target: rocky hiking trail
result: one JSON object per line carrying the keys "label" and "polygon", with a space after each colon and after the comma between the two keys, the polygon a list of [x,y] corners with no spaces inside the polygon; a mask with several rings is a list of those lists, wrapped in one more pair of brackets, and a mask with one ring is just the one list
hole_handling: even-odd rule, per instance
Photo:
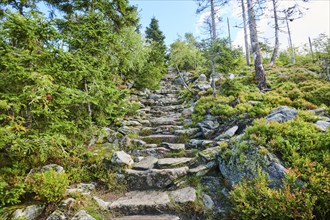
{"label": "rocky hiking trail", "polygon": [[[56,204],[56,211],[47,217],[43,213],[47,213],[45,205],[31,205],[16,210],[8,215],[12,215],[14,220],[21,218],[29,220],[37,219],[56,220],[60,219],[85,220],[105,219],[126,220],[184,220],[225,219],[229,208],[228,195],[233,185],[237,184],[243,179],[253,179],[257,177],[260,170],[266,175],[271,187],[280,187],[287,171],[280,159],[274,154],[257,145],[244,137],[246,127],[250,125],[254,119],[250,117],[233,117],[225,119],[207,112],[197,124],[192,124],[192,113],[196,103],[192,101],[184,102],[180,98],[180,92],[183,88],[178,74],[171,70],[160,82],[160,89],[153,92],[146,90],[130,94],[129,101],[139,105],[139,109],[133,114],[127,115],[118,128],[104,128],[104,133],[95,135],[89,146],[94,154],[114,176],[110,181],[114,181],[118,186],[125,185],[125,192],[121,194],[111,190],[104,190],[95,183],[82,183],[70,186],[66,191],[66,199]],[[297,109],[284,106],[272,110],[265,118],[266,123],[273,121],[282,123],[292,120],[298,116]],[[197,78],[190,78],[189,73],[184,73],[185,80],[190,82],[196,91],[202,92],[210,88],[210,83],[203,74]],[[330,126],[330,118],[323,115],[324,108],[309,110],[321,117],[314,123],[322,132]],[[55,164],[51,164],[43,167],[40,172],[51,169],[59,173],[64,172],[63,168]],[[78,205],[76,209],[70,210],[73,206],[82,201],[92,203],[91,207]],[[94,215],[100,214],[98,218],[92,218],[90,209],[94,209]]]}
{"label": "rocky hiking trail", "polygon": [[[163,78],[160,84],[161,88],[153,93],[149,92],[142,92],[137,96],[132,98],[141,103],[141,108],[139,114],[127,119],[124,123],[126,129],[135,132],[140,135],[130,141],[138,148],[131,153],[137,161],[133,163],[129,158],[127,162],[131,167],[130,169],[126,169],[125,173],[127,180],[129,191],[125,195],[110,203],[109,206],[110,210],[117,211],[128,216],[114,218],[118,220],[139,219],[167,220],[186,219],[204,219],[204,210],[198,210],[198,202],[203,202],[207,209],[213,209],[215,201],[220,199],[220,197],[213,199],[209,195],[205,194],[201,195],[194,187],[190,185],[188,179],[194,176],[202,176],[216,166],[215,157],[212,157],[212,148],[205,152],[200,152],[196,149],[187,146],[189,138],[197,134],[200,129],[190,128],[186,128],[183,125],[184,118],[182,114],[185,108],[180,102],[178,97],[181,86],[176,84],[177,73],[171,72]],[[220,179],[215,175],[204,176],[203,180],[212,192],[213,196],[217,196]],[[113,161],[123,162],[125,157],[131,157],[122,152],[117,152],[117,157]],[[213,143],[213,141],[203,141],[208,144]]]}

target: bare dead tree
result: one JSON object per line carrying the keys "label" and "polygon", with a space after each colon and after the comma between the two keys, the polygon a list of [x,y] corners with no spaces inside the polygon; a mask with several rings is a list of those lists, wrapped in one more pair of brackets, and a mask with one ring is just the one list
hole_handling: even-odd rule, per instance
{"label": "bare dead tree", "polygon": [[274,64],[278,53],[279,47],[279,28],[277,12],[277,0],[272,0],[273,6],[274,19],[275,27],[275,43],[274,48],[270,61],[269,65],[271,68]]}
{"label": "bare dead tree", "polygon": [[249,21],[249,26],[251,43],[253,56],[255,61],[254,64],[255,66],[256,78],[258,82],[258,87],[261,91],[265,91],[268,90],[266,82],[266,76],[264,68],[262,62],[259,45],[257,29],[256,24],[256,19],[253,0],[247,0],[248,13]]}
{"label": "bare dead tree", "polygon": [[249,67],[250,65],[250,52],[248,40],[247,26],[246,15],[244,0],[241,0],[242,14],[243,19],[244,35],[245,49],[246,63]]}

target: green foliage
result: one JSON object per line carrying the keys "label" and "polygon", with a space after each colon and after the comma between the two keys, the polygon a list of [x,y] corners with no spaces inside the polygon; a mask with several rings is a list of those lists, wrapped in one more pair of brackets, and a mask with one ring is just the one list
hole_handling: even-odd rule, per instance
{"label": "green foliage", "polygon": [[229,44],[229,41],[226,39],[216,39],[216,41],[209,43],[211,42],[203,42],[202,45],[203,50],[203,54],[207,61],[205,64],[208,68],[209,73],[211,73],[212,61],[213,59],[215,66],[215,71],[223,74],[227,74],[232,71],[236,70],[242,62],[242,53],[240,48],[236,48],[232,49]]}
{"label": "green foliage", "polygon": [[69,184],[69,180],[67,174],[63,173],[57,173],[54,169],[53,171],[52,169],[45,172],[40,173],[36,173],[29,177],[28,177],[27,183],[28,181],[27,190],[36,195],[33,197],[37,200],[40,200],[48,203],[57,202],[62,199]]}
{"label": "green foliage", "polygon": [[197,48],[195,38],[190,34],[186,34],[186,38],[184,40],[180,39],[178,39],[173,43],[170,45],[169,65],[176,69],[188,71],[198,71],[200,68],[203,61],[202,55],[201,51]]}
{"label": "green foliage", "polygon": [[21,202],[20,198],[25,192],[25,184],[23,183],[19,183],[10,186],[8,183],[2,180],[0,180],[0,202],[0,207],[4,206],[8,204],[10,205],[17,204]]}
{"label": "green foliage", "polygon": [[269,183],[267,180],[266,175],[260,172],[259,177],[251,181],[244,181],[237,185],[234,190],[230,192],[230,200],[234,206],[232,213],[235,219],[311,219],[314,217],[313,212],[313,207],[315,204],[316,197],[311,195],[303,190],[299,189],[293,182],[287,181],[284,182],[283,188],[279,189],[273,189],[269,188]]}

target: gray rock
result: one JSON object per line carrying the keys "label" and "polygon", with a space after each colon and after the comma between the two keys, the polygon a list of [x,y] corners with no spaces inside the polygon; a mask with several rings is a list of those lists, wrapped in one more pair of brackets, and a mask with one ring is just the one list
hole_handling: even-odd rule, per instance
{"label": "gray rock", "polygon": [[203,194],[203,199],[202,197],[203,203],[205,208],[211,210],[213,209],[215,205],[212,199],[209,195],[205,194]]}
{"label": "gray rock", "polygon": [[187,167],[180,167],[182,168],[164,169],[152,169],[144,171],[134,170],[128,169],[126,170],[127,178],[129,184],[129,188],[137,190],[150,189],[158,189],[165,188],[170,185],[178,178],[186,175],[189,168]]}
{"label": "gray rock", "polygon": [[191,137],[195,135],[195,134],[199,132],[199,129],[197,128],[188,128],[190,129],[176,130],[175,129],[174,134],[179,135],[187,135]]}
{"label": "gray rock", "polygon": [[212,88],[210,84],[199,84],[195,85],[196,88],[203,91],[207,90],[211,88]]}
{"label": "gray rock", "polygon": [[221,152],[221,150],[219,146],[216,147],[208,148],[200,152],[199,153],[200,156],[206,161],[210,161],[214,160],[218,157],[220,152]]}
{"label": "gray rock", "polygon": [[[277,157],[269,152],[265,153],[261,153],[260,150],[261,148],[255,146],[247,141],[242,142],[244,143],[239,143],[233,146],[231,150],[232,154],[229,158],[225,158],[219,157],[219,168],[223,176],[228,179],[231,184],[234,185],[241,181],[243,178],[249,180],[256,178],[258,176],[258,172],[259,166],[270,181],[270,187],[280,187],[282,184],[282,179],[285,177],[286,171],[285,169]],[[246,151],[242,152],[236,149],[242,144],[246,145]]]}
{"label": "gray rock", "polygon": [[235,75],[231,73],[229,76],[229,80],[230,78],[231,80],[235,78]]}
{"label": "gray rock", "polygon": [[76,202],[76,200],[72,198],[68,198],[66,199],[61,201],[60,204],[61,207],[65,207],[66,208],[70,206]]}
{"label": "gray rock", "polygon": [[113,163],[121,165],[127,165],[129,166],[133,164],[134,162],[130,155],[126,153],[123,151],[118,151],[114,153],[112,158],[111,161]]}
{"label": "gray rock", "polygon": [[84,210],[81,210],[77,212],[71,220],[97,220],[94,218],[90,215]]}
{"label": "gray rock", "polygon": [[315,123],[315,124],[320,130],[324,132],[326,131],[329,126],[330,128],[330,122],[320,120],[316,122]]}
{"label": "gray rock", "polygon": [[158,159],[154,157],[149,157],[151,156],[147,157],[146,157],[139,162],[135,164],[134,163],[133,169],[138,170],[148,170],[153,168],[156,163],[157,163]]}
{"label": "gray rock", "polygon": [[179,220],[181,219],[177,216],[171,215],[133,215],[131,216],[126,216],[117,218],[113,218],[113,220]]}
{"label": "gray rock", "polygon": [[95,196],[93,198],[94,200],[97,204],[102,210],[107,210],[110,203],[111,202],[106,202],[103,200]]}
{"label": "gray rock", "polygon": [[135,150],[133,153],[134,156],[136,157],[141,156],[145,157],[146,156],[157,157],[161,157],[167,153],[171,151],[170,150],[166,148],[162,147],[156,147],[154,148],[147,148],[143,150]]}
{"label": "gray rock", "polygon": [[236,126],[234,126],[227,130],[224,134],[225,137],[233,137],[238,129],[238,126],[234,125]]}
{"label": "gray rock", "polygon": [[200,82],[206,82],[207,80],[207,78],[205,74],[201,74],[195,82],[195,83]]}
{"label": "gray rock", "polygon": [[142,137],[145,142],[148,143],[161,143],[165,142],[170,143],[178,143],[178,141],[179,137],[175,135],[166,135],[159,134],[155,135],[151,135],[143,137]]}
{"label": "gray rock", "polygon": [[45,220],[66,220],[67,218],[64,213],[59,210],[54,211],[50,216],[47,216],[49,217]]}
{"label": "gray rock", "polygon": [[169,194],[172,199],[175,203],[180,203],[178,204],[193,202],[196,200],[196,190],[194,188],[190,187],[187,187],[185,188],[180,189],[173,191],[172,190]]}
{"label": "gray rock", "polygon": [[163,158],[159,159],[157,163],[159,167],[163,169],[163,168],[167,168],[176,167],[189,164],[195,158],[189,158],[184,157],[180,158]]}
{"label": "gray rock", "polygon": [[63,167],[56,164],[50,164],[45,166],[44,165],[41,169],[41,172],[44,172],[52,169],[53,170],[54,170],[58,173],[63,173],[65,172]]}
{"label": "gray rock", "polygon": [[204,140],[192,139],[188,142],[187,146],[191,148],[207,148],[213,145],[213,140]]}
{"label": "gray rock", "polygon": [[79,183],[77,186],[77,188],[79,191],[87,193],[95,190],[96,184],[97,183]]}
{"label": "gray rock", "polygon": [[109,207],[112,210],[123,212],[129,214],[137,214],[141,212],[149,212],[155,210],[164,210],[170,202],[170,198],[168,194],[166,192],[154,191],[133,191],[132,192],[128,192],[125,196],[118,199],[110,204]]}
{"label": "gray rock", "polygon": [[38,217],[43,211],[45,207],[44,205],[29,205],[31,206],[27,206],[27,207],[15,210],[13,214],[12,213],[12,218],[14,219],[18,219],[33,220],[38,218]]}
{"label": "gray rock", "polygon": [[211,169],[216,167],[218,166],[218,162],[217,164],[216,161],[211,161],[206,164],[202,164],[194,168],[189,169],[188,173],[191,173],[196,175],[197,176],[203,176],[208,173]]}
{"label": "gray rock", "polygon": [[187,116],[191,116],[194,110],[194,107],[191,107],[187,108],[182,111],[182,115]]}
{"label": "gray rock", "polygon": [[267,117],[266,115],[266,121],[268,122],[272,121],[276,121],[280,123],[287,122],[285,121],[291,120],[295,118],[297,114],[297,110],[294,108],[290,108],[286,106],[282,106],[272,111],[271,112]]}
{"label": "gray rock", "polygon": [[146,144],[147,143],[142,140],[138,139],[132,139],[131,142],[134,146],[139,147],[144,147]]}
{"label": "gray rock", "polygon": [[161,145],[161,146],[169,149],[174,151],[178,151],[185,150],[185,144],[181,144],[169,143],[163,142]]}
{"label": "gray rock", "polygon": [[153,126],[166,125],[175,125],[179,122],[177,122],[179,118],[176,114],[175,116],[169,117],[161,117],[150,120],[150,121]]}

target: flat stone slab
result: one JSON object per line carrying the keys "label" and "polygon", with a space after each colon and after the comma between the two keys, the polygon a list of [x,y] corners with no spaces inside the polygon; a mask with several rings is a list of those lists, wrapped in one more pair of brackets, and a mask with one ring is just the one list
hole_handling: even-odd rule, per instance
{"label": "flat stone slab", "polygon": [[178,136],[174,135],[148,135],[150,136],[146,136],[142,138],[146,143],[159,143],[159,144],[163,142],[173,143],[177,143],[177,142],[179,138]]}
{"label": "flat stone slab", "polygon": [[152,169],[157,162],[158,160],[157,158],[153,157],[149,156],[151,157],[147,157],[143,159],[139,162],[135,164],[134,163],[133,169],[138,170],[145,170]]}
{"label": "flat stone slab", "polygon": [[212,168],[206,165],[202,164],[203,165],[200,165],[194,168],[189,169],[188,173],[195,174],[197,176],[202,176],[206,174],[206,173]]}
{"label": "flat stone slab", "polygon": [[170,185],[174,183],[174,181],[180,177],[185,176],[187,173],[189,169],[188,167],[179,167],[181,168],[165,169],[152,169],[143,171],[137,170],[128,169],[126,170],[127,178],[129,184],[129,188],[134,190],[157,189],[165,188]]}
{"label": "flat stone slab", "polygon": [[190,163],[194,158],[189,158],[183,157],[181,158],[162,158],[158,160],[157,165],[161,168],[167,168],[180,166],[185,165]]}
{"label": "flat stone slab", "polygon": [[177,216],[171,215],[133,215],[131,216],[126,216],[117,218],[113,218],[113,220],[179,220],[181,219]]}
{"label": "flat stone slab", "polygon": [[185,144],[182,144],[168,143],[165,142],[161,144],[161,146],[169,149],[175,151],[185,150]]}
{"label": "flat stone slab", "polygon": [[174,125],[178,124],[179,117],[177,116],[171,116],[167,117],[160,117],[152,119],[150,121],[153,126],[166,125]]}
{"label": "flat stone slab", "polygon": [[170,203],[170,199],[169,195],[165,192],[157,191],[134,191],[127,193],[125,196],[120,198],[109,205],[109,208],[113,210],[117,210],[126,213],[130,214],[134,214],[142,212],[152,212],[155,210],[162,210],[166,209],[166,206]]}
{"label": "flat stone slab", "polygon": [[[132,191],[125,194],[125,196],[118,199],[110,204],[109,207],[112,210],[123,212],[129,214],[140,214],[139,217],[145,217],[140,215],[146,213],[162,213],[165,211],[175,211],[170,209],[172,209],[174,204],[181,204],[191,203],[196,200],[196,190],[192,187],[188,187],[173,191]],[[173,217],[166,215],[158,220],[167,220],[178,219],[176,218],[163,218],[166,217]],[[140,220],[147,220],[150,218],[143,218]],[[158,218],[151,218],[155,220]],[[154,217],[153,215],[148,217]],[[130,218],[127,219],[130,220]]]}

